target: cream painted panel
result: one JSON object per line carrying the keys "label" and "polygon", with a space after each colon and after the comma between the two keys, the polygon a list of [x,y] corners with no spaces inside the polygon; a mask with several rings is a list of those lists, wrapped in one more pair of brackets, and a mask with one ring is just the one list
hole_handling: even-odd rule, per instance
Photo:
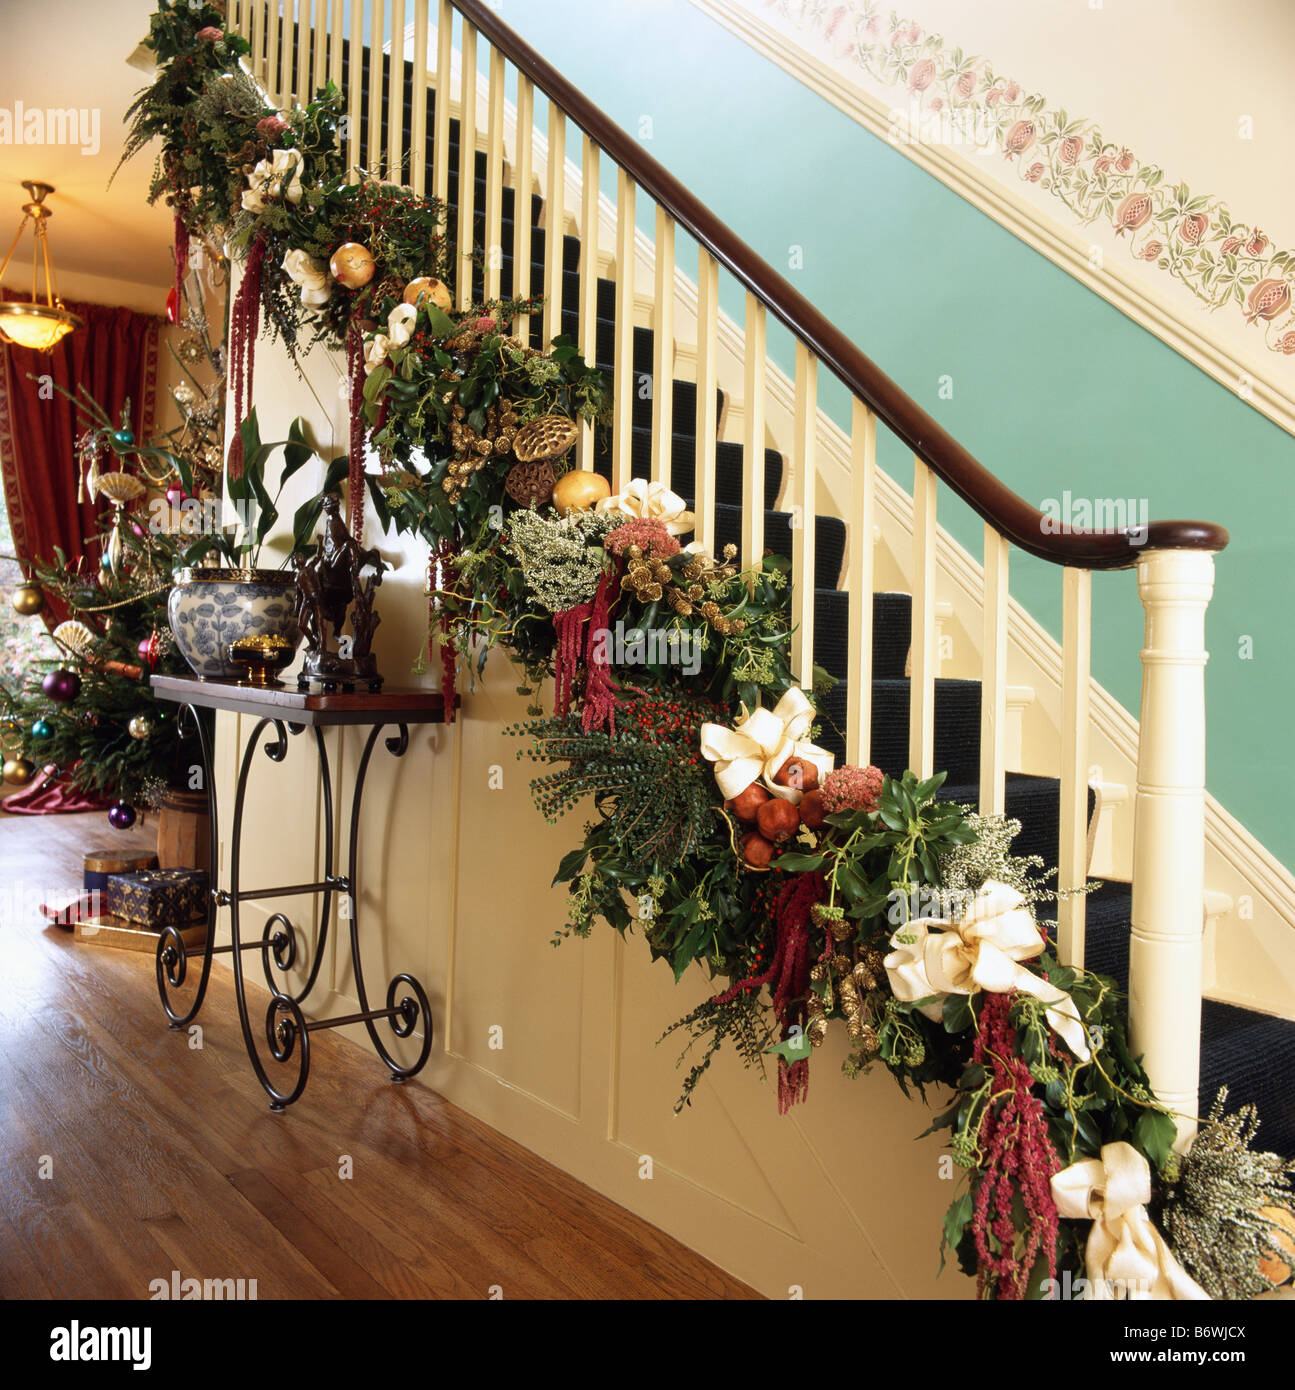
{"label": "cream painted panel", "polygon": [[[555,949],[552,938],[565,919],[565,890],[548,888],[559,860],[581,833],[584,817],[579,813],[550,828],[530,803],[529,780],[540,767],[515,757],[523,741],[504,734],[504,727],[525,717],[525,699],[514,694],[519,676],[501,656],[494,656],[476,692],[464,696],[462,775],[458,800],[460,815],[453,956],[447,969],[452,1017],[446,1040],[454,1056],[574,1119],[581,1115],[582,1056],[598,1043],[583,1034],[582,942],[574,939]],[[492,1046],[491,1028],[502,1028],[502,1046]]]}

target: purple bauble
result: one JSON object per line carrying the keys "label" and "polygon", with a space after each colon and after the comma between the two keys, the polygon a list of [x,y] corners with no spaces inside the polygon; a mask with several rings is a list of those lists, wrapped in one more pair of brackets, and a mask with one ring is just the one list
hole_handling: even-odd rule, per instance
{"label": "purple bauble", "polygon": [[110,808],[108,815],[109,823],[118,830],[128,830],[134,825],[137,818],[135,808],[123,801],[119,801]]}
{"label": "purple bauble", "polygon": [[81,689],[81,679],[77,674],[62,667],[47,673],[42,682],[42,690],[48,698],[58,703],[69,703],[75,700]]}

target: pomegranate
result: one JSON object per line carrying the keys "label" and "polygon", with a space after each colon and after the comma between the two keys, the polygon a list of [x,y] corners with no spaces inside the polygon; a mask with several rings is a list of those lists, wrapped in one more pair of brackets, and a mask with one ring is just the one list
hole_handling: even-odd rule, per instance
{"label": "pomegranate", "polygon": [[1079,136],[1071,136],[1062,139],[1059,149],[1059,156],[1062,162],[1068,166],[1075,166],[1083,150],[1084,142],[1083,138]]}
{"label": "pomegranate", "polygon": [[797,808],[788,801],[780,799],[771,799],[761,806],[757,814],[757,824],[760,834],[770,841],[776,843],[789,839],[800,826],[800,817]]}
{"label": "pomegranate", "polygon": [[1142,251],[1138,253],[1139,257],[1147,261],[1153,261],[1158,257],[1163,249],[1162,243],[1153,239],[1146,245]]}
{"label": "pomegranate", "polygon": [[908,90],[915,93],[924,91],[930,86],[936,75],[936,65],[930,58],[924,58],[915,64],[910,74],[908,85]]}
{"label": "pomegranate", "polygon": [[972,94],[976,81],[976,76],[974,70],[967,70],[960,74],[956,83],[956,92],[962,98],[966,99]]}
{"label": "pomegranate", "polygon": [[1279,338],[1274,346],[1279,351],[1286,355],[1295,355],[1295,331],[1288,331]]}
{"label": "pomegranate", "polygon": [[1152,217],[1153,205],[1150,196],[1143,192],[1136,192],[1127,196],[1120,204],[1116,211],[1114,227],[1117,236],[1141,227]]}
{"label": "pomegranate", "polygon": [[1246,253],[1251,256],[1258,256],[1262,254],[1268,245],[1268,238],[1256,228],[1246,246]]}
{"label": "pomegranate", "polygon": [[767,868],[772,858],[774,846],[756,831],[750,831],[742,838],[741,845],[742,856],[747,865],[754,868]]}
{"label": "pomegranate", "polygon": [[776,785],[806,792],[817,789],[819,785],[819,775],[815,764],[793,756],[786,761],[774,776],[773,780]]}
{"label": "pomegranate", "polygon": [[825,823],[826,809],[823,803],[822,790],[816,789],[806,793],[803,797],[798,808],[802,824],[812,830],[817,830]]}
{"label": "pomegranate", "polygon": [[1005,142],[1005,157],[1010,159],[1019,154],[1023,154],[1034,143],[1036,136],[1036,126],[1031,120],[1017,120],[1009,130]]}
{"label": "pomegranate", "polygon": [[1036,162],[1029,169],[1026,176],[1028,181],[1036,183],[1039,182],[1044,171],[1044,164]]}
{"label": "pomegranate", "polygon": [[1290,287],[1286,280],[1267,278],[1258,282],[1251,290],[1247,300],[1246,321],[1252,323],[1257,319],[1272,320],[1289,308],[1291,300]]}
{"label": "pomegranate", "polygon": [[759,808],[770,799],[769,794],[762,786],[753,782],[731,802],[732,812],[740,822],[750,825],[756,823]]}
{"label": "pomegranate", "polygon": [[1233,255],[1243,244],[1241,238],[1234,236],[1229,236],[1222,244],[1220,248],[1220,254],[1224,256]]}
{"label": "pomegranate", "polygon": [[1179,225],[1179,236],[1187,245],[1199,245],[1202,237],[1208,226],[1208,218],[1202,214],[1190,214],[1183,217]]}

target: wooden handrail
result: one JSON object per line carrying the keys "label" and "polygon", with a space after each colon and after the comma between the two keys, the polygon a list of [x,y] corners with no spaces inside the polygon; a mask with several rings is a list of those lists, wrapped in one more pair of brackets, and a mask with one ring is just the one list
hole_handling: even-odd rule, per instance
{"label": "wooden handrail", "polygon": [[1230,540],[1226,529],[1209,522],[1171,520],[1151,523],[1145,527],[1049,532],[1047,516],[1006,486],[910,397],[793,286],[758,255],[691,192],[480,0],[451,0],[455,8],[621,167],[639,186],[756,297],[957,494],[993,528],[1023,550],[1055,564],[1098,570],[1131,568],[1147,550],[1174,549],[1221,551]]}

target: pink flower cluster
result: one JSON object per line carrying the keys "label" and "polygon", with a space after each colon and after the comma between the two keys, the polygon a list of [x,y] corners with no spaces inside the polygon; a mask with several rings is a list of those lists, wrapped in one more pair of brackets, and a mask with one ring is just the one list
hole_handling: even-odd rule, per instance
{"label": "pink flower cluster", "polygon": [[860,767],[853,765],[844,765],[828,774],[821,787],[823,807],[829,814],[853,810],[875,811],[881,791],[884,774],[875,766]]}
{"label": "pink flower cluster", "polygon": [[289,122],[281,115],[276,113],[258,120],[256,128],[259,134],[269,136],[275,136],[289,129]]}
{"label": "pink flower cluster", "polygon": [[643,554],[664,560],[678,554],[681,548],[678,540],[670,534],[664,523],[654,519],[633,519],[609,532],[604,541],[605,547],[614,555],[621,556],[632,546],[638,546]]}
{"label": "pink flower cluster", "polygon": [[196,37],[207,42],[215,43],[221,40],[224,36],[222,30],[215,26],[207,26],[197,31]]}

